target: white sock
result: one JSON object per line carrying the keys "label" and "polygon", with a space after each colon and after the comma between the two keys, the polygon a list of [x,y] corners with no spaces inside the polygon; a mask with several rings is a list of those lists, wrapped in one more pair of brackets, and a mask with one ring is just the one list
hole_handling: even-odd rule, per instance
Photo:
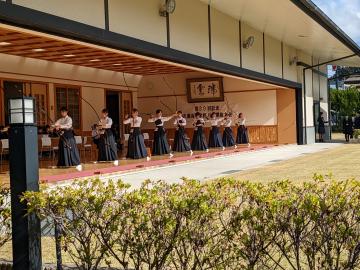
{"label": "white sock", "polygon": [[82,169],[83,169],[81,164],[79,165],[77,165],[76,168],[77,171],[82,171]]}

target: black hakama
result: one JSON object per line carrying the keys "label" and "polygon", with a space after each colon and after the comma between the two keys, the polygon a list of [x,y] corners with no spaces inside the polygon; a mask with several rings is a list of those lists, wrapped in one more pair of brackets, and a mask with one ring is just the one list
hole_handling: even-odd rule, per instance
{"label": "black hakama", "polygon": [[212,126],[210,131],[209,140],[209,148],[214,148],[223,147],[223,144],[220,132],[218,127],[216,126]]}
{"label": "black hakama", "polygon": [[319,117],[318,120],[318,133],[321,134],[325,134],[325,122],[323,118],[321,117]]}
{"label": "black hakama", "polygon": [[139,159],[147,157],[147,153],[144,141],[144,138],[139,127],[134,127],[136,128],[133,128],[129,136],[128,145],[127,158],[135,159]]}
{"label": "black hakama", "polygon": [[249,143],[248,132],[247,128],[244,125],[240,125],[237,130],[237,134],[236,143],[239,144],[247,144]]}
{"label": "black hakama", "polygon": [[191,148],[188,137],[186,135],[185,130],[186,129],[182,126],[176,130],[174,139],[173,150],[176,152],[186,152],[191,150]]}
{"label": "black hakama", "polygon": [[325,134],[326,130],[325,132],[325,126],[323,126],[319,125],[318,128],[318,133],[321,134]]}
{"label": "black hakama", "polygon": [[104,134],[101,134],[98,143],[98,161],[114,161],[118,159],[116,142],[112,131],[110,130],[112,129],[105,129]]}
{"label": "black hakama", "polygon": [[222,139],[224,148],[225,147],[230,147],[235,145],[235,140],[233,135],[232,128],[230,127],[225,127],[223,134],[223,138]]}
{"label": "black hakama", "polygon": [[346,135],[348,135],[352,137],[353,135],[354,130],[353,129],[353,123],[351,118],[347,119],[344,119],[343,122],[343,133]]}
{"label": "black hakama", "polygon": [[59,143],[58,148],[59,146],[58,153],[58,161],[57,166],[62,167],[67,167],[76,166],[80,164],[80,158],[79,153],[74,136],[73,130],[64,130],[62,135],[60,135]]}
{"label": "black hakama", "polygon": [[204,132],[202,126],[199,126],[195,128],[192,141],[191,148],[196,151],[199,150],[207,150],[208,148]]}
{"label": "black hakama", "polygon": [[168,143],[165,130],[163,126],[158,126],[154,132],[154,139],[153,144],[152,155],[160,155],[169,154],[170,152],[169,144]]}

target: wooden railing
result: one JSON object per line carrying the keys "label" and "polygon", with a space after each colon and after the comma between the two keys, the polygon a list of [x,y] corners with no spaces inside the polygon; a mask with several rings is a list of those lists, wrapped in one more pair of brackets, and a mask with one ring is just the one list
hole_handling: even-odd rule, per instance
{"label": "wooden railing", "polygon": [[[250,143],[266,144],[270,144],[277,143],[278,141],[277,126],[275,125],[269,125],[265,126],[248,126],[248,128]],[[167,135],[168,139],[173,139],[175,135],[175,128],[168,128],[167,131]],[[149,133],[150,139],[153,139],[153,134],[154,130],[152,129],[143,129],[142,132],[145,133]],[[191,141],[193,134],[193,128],[188,128],[187,127],[186,132],[190,139]],[[205,131],[206,137],[207,139],[209,137],[210,127],[205,127]],[[232,127],[234,135],[235,137],[237,133],[237,127]],[[224,128],[220,128],[221,133],[223,129]]]}
{"label": "wooden railing", "polygon": [[248,126],[248,130],[250,142],[253,143],[277,143],[278,141],[278,130],[276,125],[272,125],[274,126]]}

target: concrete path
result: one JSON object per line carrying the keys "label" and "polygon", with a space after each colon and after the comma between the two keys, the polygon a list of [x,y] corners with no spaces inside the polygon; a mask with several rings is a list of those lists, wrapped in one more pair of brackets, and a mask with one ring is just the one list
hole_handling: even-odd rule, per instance
{"label": "concrete path", "polygon": [[[293,145],[281,146],[250,152],[240,153],[229,156],[219,157],[203,160],[195,161],[190,163],[178,164],[164,167],[147,169],[143,171],[132,172],[119,174],[117,178],[131,184],[133,188],[137,188],[145,179],[156,180],[165,180],[170,183],[177,182],[183,177],[200,180],[202,181],[230,175],[241,171],[261,167],[278,162],[302,156],[303,155],[314,153],[338,147],[343,144],[331,143],[321,143],[323,144],[301,145]],[[100,178],[105,180],[109,178],[115,179],[116,176],[112,175],[113,176],[104,176]]]}

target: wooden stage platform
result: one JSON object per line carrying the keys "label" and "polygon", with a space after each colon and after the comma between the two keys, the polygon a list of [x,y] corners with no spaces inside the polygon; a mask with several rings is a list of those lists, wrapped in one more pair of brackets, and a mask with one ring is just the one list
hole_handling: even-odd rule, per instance
{"label": "wooden stage platform", "polygon": [[[39,172],[41,182],[44,183],[53,184],[68,180],[103,176],[114,177],[114,179],[119,179],[123,173],[132,171],[143,170],[156,167],[165,166],[169,166],[185,162],[192,162],[201,159],[208,159],[217,157],[223,155],[229,155],[238,154],[242,152],[257,151],[266,148],[279,146],[274,144],[254,144],[249,147],[244,145],[240,145],[236,149],[232,147],[222,151],[219,149],[212,149],[208,152],[200,151],[195,151],[192,156],[188,153],[174,153],[174,157],[170,158],[169,155],[159,156],[153,156],[150,161],[143,159],[136,160],[124,159],[119,159],[119,165],[115,166],[112,162],[90,162],[82,164],[84,170],[78,171],[74,168],[59,168],[53,167],[57,162],[53,160],[41,160]],[[8,186],[10,177],[9,178],[8,164],[3,164],[0,174],[0,184]]]}

